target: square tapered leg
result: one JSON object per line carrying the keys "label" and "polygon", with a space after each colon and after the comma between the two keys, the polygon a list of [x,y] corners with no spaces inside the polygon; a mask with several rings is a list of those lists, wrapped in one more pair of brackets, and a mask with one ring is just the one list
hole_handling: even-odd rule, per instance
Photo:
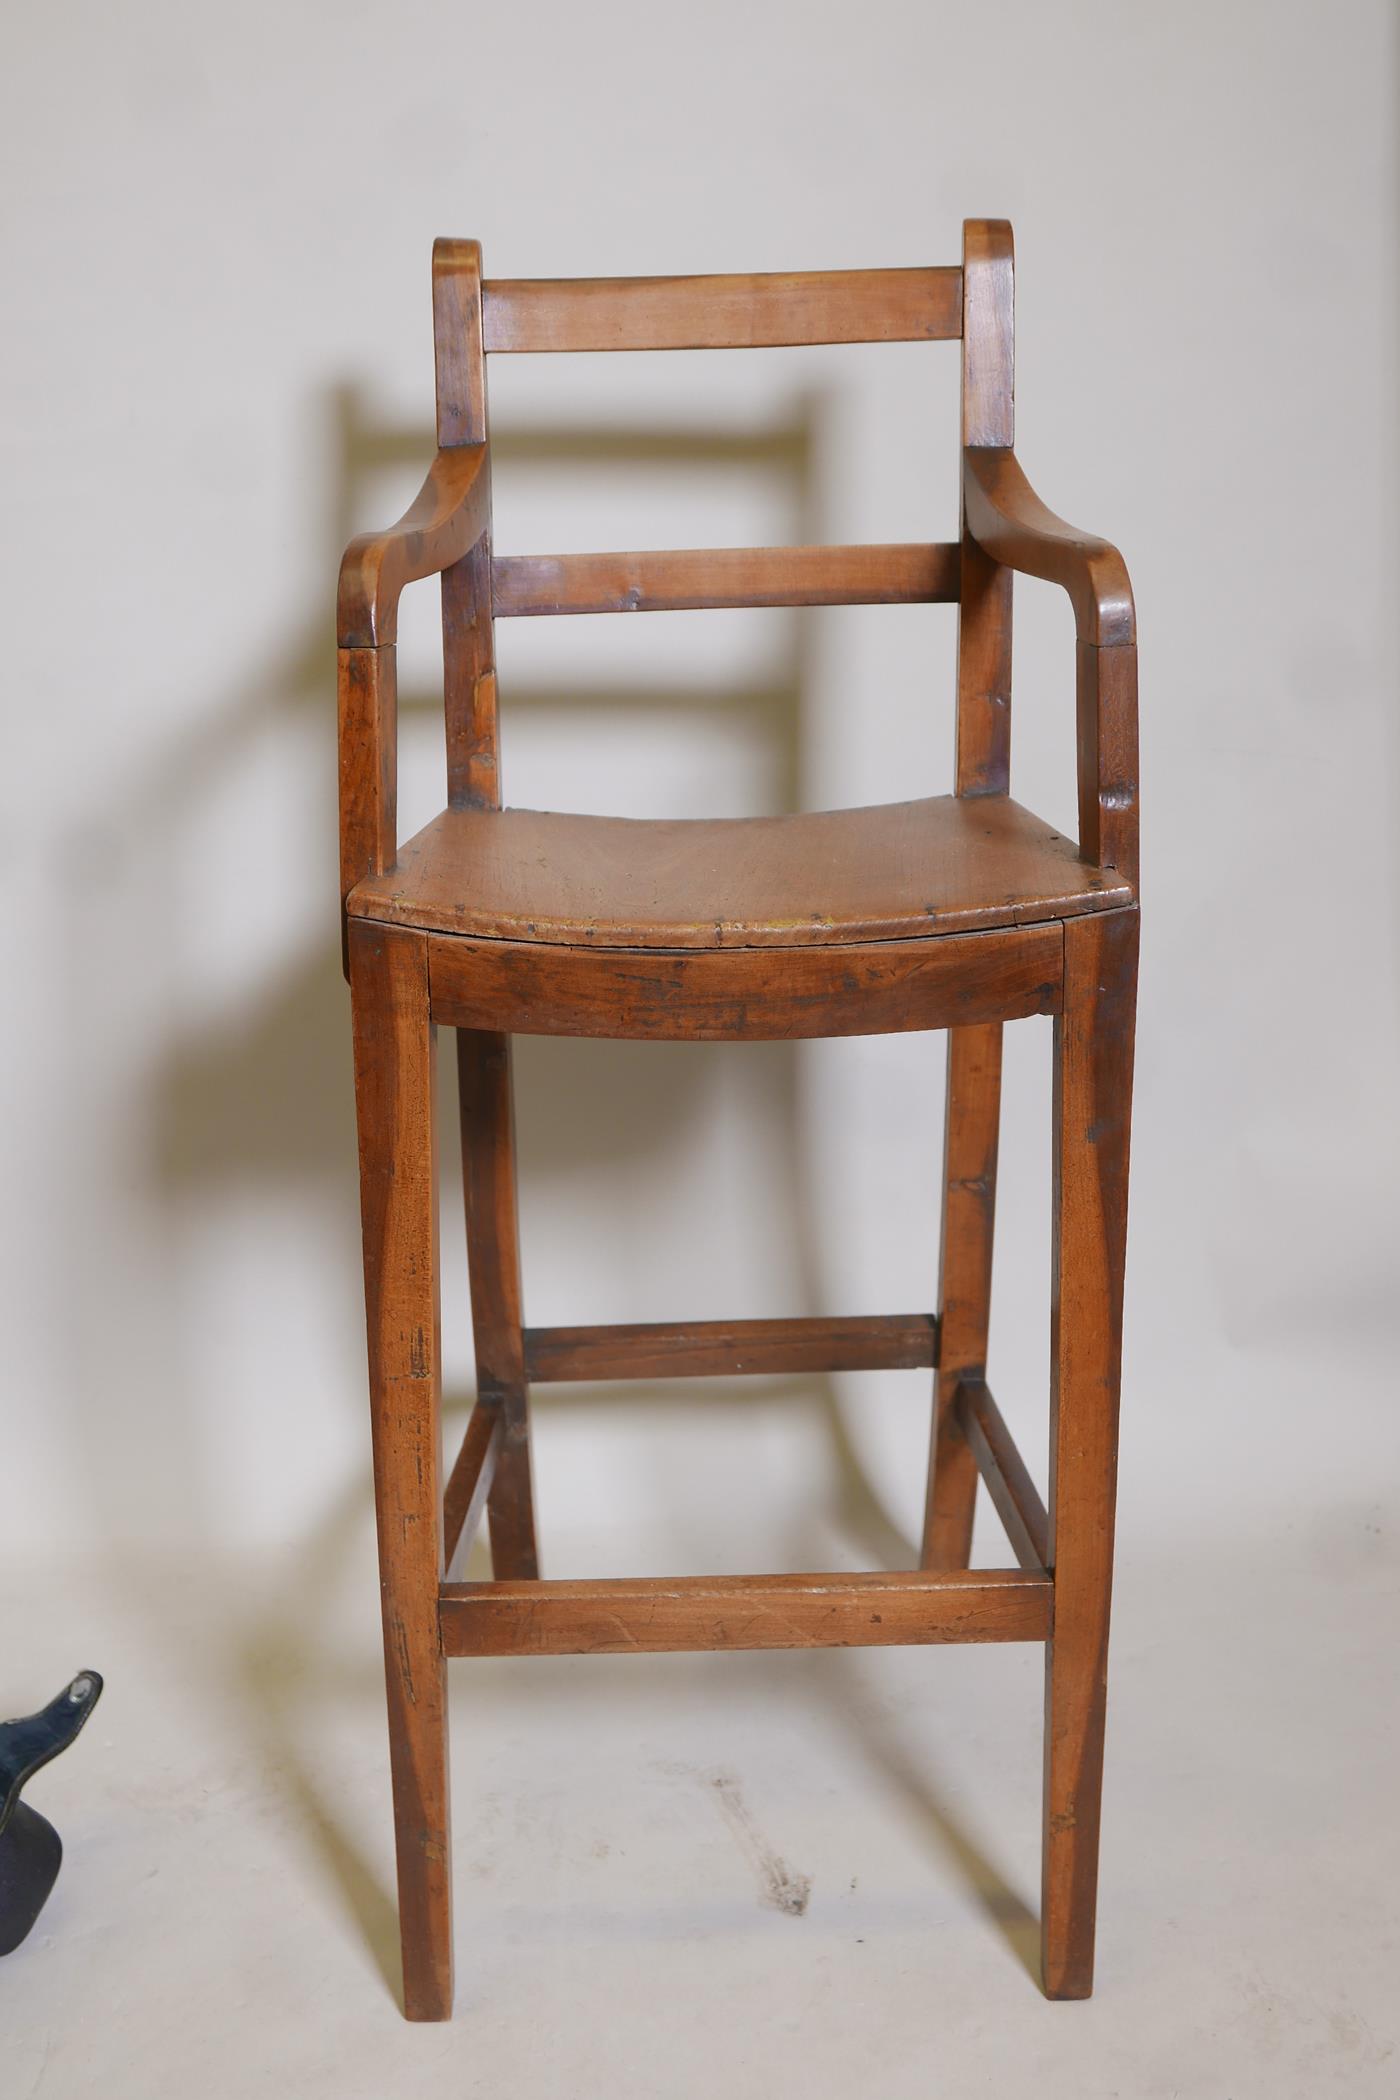
{"label": "square tapered leg", "polygon": [[1092,1989],[1115,1496],[1138,919],[1135,911],[1086,916],[1066,924],[1063,1010],[1056,1022],[1050,1477],[1050,1560],[1055,1582],[1053,1636],[1047,1645],[1041,1962],[1047,1996],[1086,1998]]}
{"label": "square tapered leg", "polygon": [[373,1449],[406,2014],[412,2020],[447,2018],[453,1991],[446,1675],[438,1628],[438,1595],[442,1572],[438,1219],[434,1133],[434,1031],[430,1023],[425,941],[413,932],[353,923],[349,933]]}

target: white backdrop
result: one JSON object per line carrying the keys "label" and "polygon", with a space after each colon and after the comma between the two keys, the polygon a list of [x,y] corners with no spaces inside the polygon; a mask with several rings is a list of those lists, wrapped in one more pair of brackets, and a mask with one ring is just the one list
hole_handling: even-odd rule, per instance
{"label": "white backdrop", "polygon": [[[7,1139],[0,1472],[0,1711],[37,1702],[79,1664],[108,1673],[101,1717],[34,1790],[69,1845],[55,1899],[5,1973],[4,2100],[511,2092],[636,2100],[1040,2092],[1083,2100],[1389,2100],[1395,2080],[1397,1428],[1396,557],[1394,34],[1382,0],[1138,4],[466,4],[466,0],[11,7],[3,41],[3,452]],[[402,2025],[372,1539],[347,1001],[337,959],[332,600],[344,540],[397,514],[431,451],[430,241],[476,234],[498,276],[954,263],[964,215],[1009,216],[1019,251],[1018,449],[1048,502],[1125,549],[1141,614],[1145,926],[1099,1986],[1090,2006],[1048,2006],[1028,1981],[1039,1807],[1038,1656],[1029,1648],[484,1664],[454,1673],[459,2017],[450,2029]],[[522,1043],[519,1061],[527,1314],[535,1322],[929,1308],[936,1292],[943,1045],[918,1037],[750,1048]],[[956,348],[935,345],[630,359],[497,360],[491,375],[501,549],[947,537],[956,527]],[[590,810],[735,813],[904,797],[951,784],[954,613],[932,608],[503,623],[500,640],[509,798]],[[535,1417],[544,1567],[552,1575],[909,1564],[918,1537],[931,1381],[915,1373],[702,1388],[542,1390]],[[1048,1309],[1049,1025],[1010,1029],[990,1379],[1043,1479]],[[1073,824],[1072,620],[1050,586],[1018,584],[1013,788],[1047,818]],[[442,799],[433,590],[404,604],[404,825]],[[465,1258],[449,1214],[444,1320],[454,1423],[472,1391]],[[811,1886],[802,1917],[767,1908],[754,1848]]]}
{"label": "white backdrop", "polygon": [[[1019,253],[1019,451],[1048,502],[1123,546],[1138,590],[1142,653],[1145,945],[1125,1392],[1124,1547],[1170,1525],[1377,1555],[1396,1470],[1395,577],[1393,58],[1384,6],[828,6],[270,7],[28,9],[7,31],[6,326],[0,346],[7,644],[8,1095],[4,1546],[252,1546],[309,1541],[367,1486],[347,1008],[336,960],[332,589],[344,537],[395,515],[431,448],[430,240],[479,235],[490,274],[589,274],[955,262],[964,214],[1010,216]],[[789,1050],[523,1045],[519,1062],[527,1300],[533,1321],[927,1308],[935,1293],[942,1045],[912,1038]],[[492,372],[500,548],[950,536],[955,526],[956,350],[940,347],[498,364]],[[517,623],[501,631],[508,799],[621,812],[730,812],[892,798],[949,785],[954,614],[941,609]],[[905,1556],[922,1497],[928,1380],[887,1374],[706,1402],[545,1396],[537,1429],[546,1560],[556,1574]],[[991,1378],[1028,1445],[1041,1448],[1048,1256],[1048,1029],[1021,1023],[1010,1051]],[[1072,823],[1071,618],[1049,586],[1019,586],[1014,789],[1047,817]],[[430,589],[406,609],[405,825],[439,797]],[[454,1402],[471,1388],[464,1266],[450,1225],[445,1319]]]}

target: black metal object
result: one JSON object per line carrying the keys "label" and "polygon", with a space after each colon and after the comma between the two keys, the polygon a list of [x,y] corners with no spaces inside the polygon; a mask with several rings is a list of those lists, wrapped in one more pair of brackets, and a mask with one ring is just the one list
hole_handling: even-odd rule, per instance
{"label": "black metal object", "polygon": [[69,1746],[80,1732],[101,1694],[104,1680],[96,1671],[81,1671],[59,1695],[35,1714],[0,1724],[0,1956],[14,1950],[29,1933],[53,1887],[62,1858],[62,1843],[51,1823],[19,1798],[23,1787],[32,1774]]}

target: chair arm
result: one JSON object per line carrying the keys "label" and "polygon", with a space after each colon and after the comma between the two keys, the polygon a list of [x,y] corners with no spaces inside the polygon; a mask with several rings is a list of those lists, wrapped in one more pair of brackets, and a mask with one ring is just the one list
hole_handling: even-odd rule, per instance
{"label": "chair arm", "polygon": [[1000,447],[967,447],[964,451],[964,501],[968,532],[990,556],[1005,567],[1062,585],[1074,605],[1079,640],[1097,647],[1132,645],[1135,640],[1134,604],[1126,567],[1118,550],[1101,539],[1077,531],[1049,510],[1034,493],[1011,449]]}
{"label": "chair arm", "polygon": [[339,646],[343,649],[388,646],[395,642],[398,599],[406,584],[449,568],[469,552],[489,523],[489,479],[486,469],[487,446],[478,444],[439,450],[417,497],[402,518],[385,532],[357,537],[346,550],[340,571],[337,608]]}
{"label": "chair arm", "polygon": [[397,721],[396,638],[398,599],[407,583],[450,568],[470,552],[488,528],[490,511],[486,445],[478,444],[439,450],[416,499],[397,524],[382,534],[359,536],[345,551],[337,592],[341,903],[358,882],[393,865],[397,848]]}
{"label": "chair arm", "polygon": [[1010,447],[964,447],[964,511],[967,533],[992,559],[1004,567],[1060,584],[1073,602],[1078,639],[1076,697],[1080,857],[1091,865],[1114,868],[1136,883],[1138,868],[1138,753],[1136,632],[1134,603],[1125,563],[1114,546],[1069,527],[1036,498]]}

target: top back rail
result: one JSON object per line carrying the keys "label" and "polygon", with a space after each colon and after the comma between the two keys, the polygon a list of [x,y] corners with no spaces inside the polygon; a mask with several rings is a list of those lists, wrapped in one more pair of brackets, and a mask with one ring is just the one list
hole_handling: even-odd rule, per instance
{"label": "top back rail", "polygon": [[[484,357],[489,354],[751,348],[960,339],[963,334],[964,272],[955,266],[821,272],[561,280],[480,280],[470,314],[482,407],[469,421],[484,433]],[[495,556],[490,562],[491,610],[497,617],[556,613],[950,601],[959,595],[957,546],[676,550],[589,555]]]}
{"label": "top back rail", "polygon": [[962,335],[962,271],[956,267],[799,273],[562,280],[487,280],[482,287],[483,346],[486,353],[538,353],[743,348],[952,339]]}

